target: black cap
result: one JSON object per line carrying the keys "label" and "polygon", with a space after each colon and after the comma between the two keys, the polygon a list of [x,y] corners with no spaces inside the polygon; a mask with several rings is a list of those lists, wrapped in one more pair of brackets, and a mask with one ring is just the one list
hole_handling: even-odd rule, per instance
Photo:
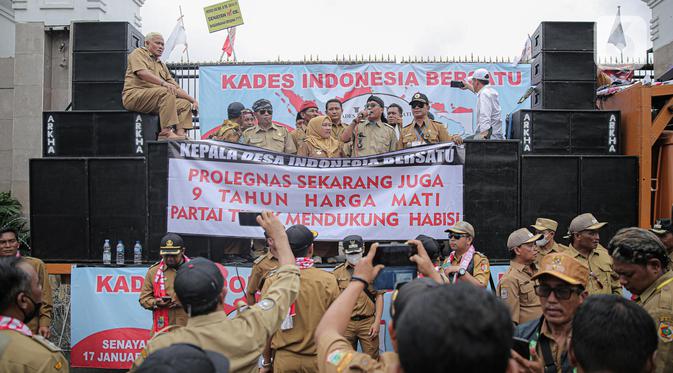
{"label": "black cap", "polygon": [[421,102],[427,104],[429,104],[429,102],[428,98],[425,94],[418,92],[413,95],[411,100],[410,103],[417,102]]}
{"label": "black cap", "polygon": [[176,255],[180,253],[180,250],[184,248],[183,238],[177,234],[173,233],[168,233],[162,237],[160,244],[160,255]]}
{"label": "black cap", "polygon": [[362,237],[358,235],[350,235],[345,237],[342,242],[344,254],[348,254],[362,252],[364,251],[364,241]]}
{"label": "black cap", "polygon": [[440,251],[440,246],[439,242],[435,239],[429,236],[425,235],[417,235],[416,240],[420,241],[428,254],[428,255],[432,260],[436,259],[439,255]]}
{"label": "black cap", "polygon": [[227,110],[228,112],[228,118],[231,119],[238,118],[242,115],[242,111],[245,109],[244,105],[239,102],[234,102],[230,103]]}
{"label": "black cap", "polygon": [[178,269],[174,283],[174,288],[177,296],[184,307],[190,306],[195,307],[205,305],[211,302],[221,293],[224,283],[224,279],[220,270],[215,263],[205,258],[197,257],[181,265]]}
{"label": "black cap", "polygon": [[299,250],[303,249],[307,247],[312,244],[315,238],[318,234],[317,232],[309,230],[306,226],[299,224],[289,227],[286,231],[290,246],[293,252]]}
{"label": "black cap", "polygon": [[667,233],[673,233],[673,228],[672,224],[671,219],[657,219],[650,231],[658,235],[663,235]]}
{"label": "black cap", "polygon": [[381,98],[377,96],[372,95],[366,100],[367,103],[372,101],[377,103],[377,104],[383,108],[385,107],[384,102]]}
{"label": "black cap", "polygon": [[423,278],[418,278],[403,284],[403,285],[393,292],[390,312],[394,323],[395,323],[402,313],[405,307],[409,305],[410,301],[419,294],[432,288],[439,286],[437,282],[429,278],[425,277]]}
{"label": "black cap", "polygon": [[179,343],[181,344],[175,344],[152,353],[148,356],[136,371],[139,373],[162,373],[183,372],[187,371],[191,373],[225,373],[229,372],[229,360],[221,354],[213,351],[208,351],[191,344]]}

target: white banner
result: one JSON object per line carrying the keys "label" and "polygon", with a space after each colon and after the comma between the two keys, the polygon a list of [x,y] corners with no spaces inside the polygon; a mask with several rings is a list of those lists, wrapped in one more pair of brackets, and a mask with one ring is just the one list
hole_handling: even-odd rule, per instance
{"label": "white banner", "polygon": [[236,144],[200,141],[196,142],[171,142],[169,146],[168,221],[167,228],[170,232],[216,236],[263,237],[263,231],[258,227],[239,226],[237,212],[242,211],[276,211],[284,225],[303,224],[319,233],[318,240],[340,240],[348,234],[359,234],[366,240],[404,240],[424,234],[436,237],[445,237],[444,230],[463,217],[463,177],[464,149],[451,144],[430,145],[370,157],[327,159],[304,158]]}

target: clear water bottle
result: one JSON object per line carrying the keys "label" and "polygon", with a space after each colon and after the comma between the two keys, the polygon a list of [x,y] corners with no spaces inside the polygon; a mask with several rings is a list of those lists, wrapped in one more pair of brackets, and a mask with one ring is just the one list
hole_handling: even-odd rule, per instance
{"label": "clear water bottle", "polygon": [[111,248],[110,244],[109,239],[105,239],[104,245],[103,248],[103,264],[106,265],[110,265],[111,263]]}
{"label": "clear water bottle", "polygon": [[124,265],[125,259],[125,254],[124,252],[125,250],[123,242],[120,239],[116,247],[116,264],[119,265]]}
{"label": "clear water bottle", "polygon": [[142,247],[140,243],[140,241],[136,241],[134,247],[134,264],[138,265],[141,264],[142,264]]}

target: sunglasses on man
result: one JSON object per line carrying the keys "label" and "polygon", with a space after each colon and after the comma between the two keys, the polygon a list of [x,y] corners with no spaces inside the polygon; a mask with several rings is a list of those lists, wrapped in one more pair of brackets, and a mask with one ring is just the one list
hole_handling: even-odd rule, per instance
{"label": "sunglasses on man", "polygon": [[262,109],[258,111],[261,115],[265,115],[267,114],[271,115],[273,114],[273,110],[267,109]]}
{"label": "sunglasses on man", "polygon": [[410,105],[412,109],[415,108],[424,108],[426,104],[422,102],[412,102]]}
{"label": "sunglasses on man", "polygon": [[551,287],[547,285],[535,285],[534,288],[536,294],[540,297],[546,298],[553,292],[558,300],[566,300],[570,298],[573,293],[579,294],[583,291],[581,288],[574,286],[567,286]]}

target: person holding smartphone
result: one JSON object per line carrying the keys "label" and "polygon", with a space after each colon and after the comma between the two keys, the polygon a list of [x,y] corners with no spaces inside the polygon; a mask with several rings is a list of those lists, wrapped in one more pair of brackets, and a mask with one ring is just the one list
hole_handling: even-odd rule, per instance
{"label": "person holding smartphone", "polygon": [[347,150],[349,156],[354,157],[369,156],[397,150],[397,140],[394,129],[388,124],[384,114],[385,107],[384,102],[379,96],[371,95],[366,102],[366,108],[358,113],[355,119],[350,126],[345,129],[341,135],[341,141],[351,145]]}
{"label": "person holding smartphone", "polygon": [[462,81],[463,85],[459,88],[465,90],[469,90],[473,92],[477,95],[477,102],[475,112],[476,123],[474,139],[491,139],[500,140],[504,139],[503,128],[503,121],[501,115],[501,109],[499,101],[499,94],[490,84],[491,75],[487,69],[479,68],[473,72],[472,77],[467,81]]}

